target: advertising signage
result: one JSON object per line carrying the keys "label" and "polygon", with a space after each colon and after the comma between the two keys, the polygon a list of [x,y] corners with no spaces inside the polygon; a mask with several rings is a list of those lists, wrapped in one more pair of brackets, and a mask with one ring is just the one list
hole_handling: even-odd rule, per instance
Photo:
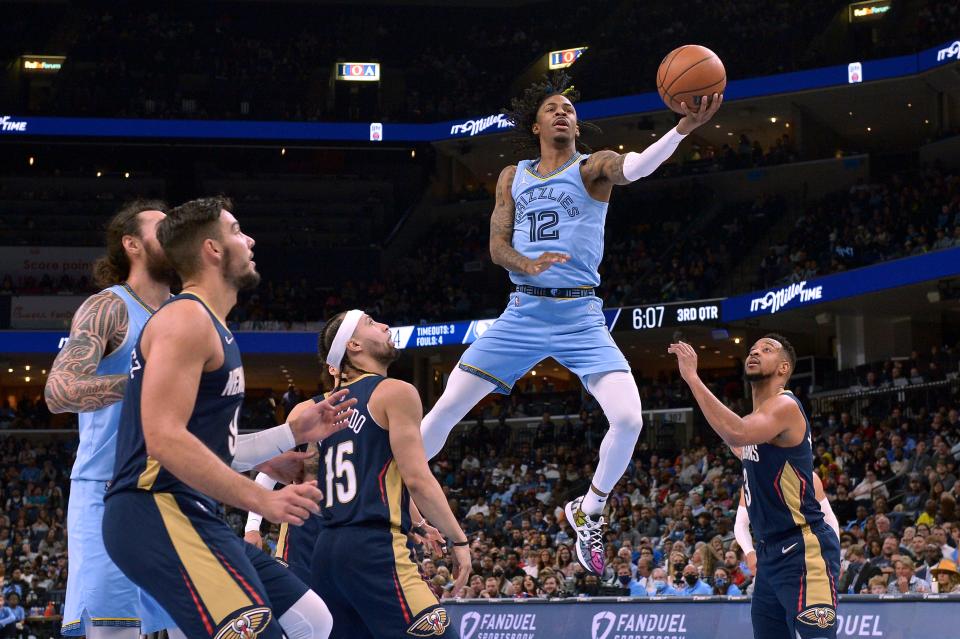
{"label": "advertising signage", "polygon": [[553,51],[548,54],[548,66],[550,70],[555,70],[569,67],[586,51],[588,47],[584,46],[563,50]]}
{"label": "advertising signage", "polygon": [[378,82],[380,79],[380,67],[379,63],[371,62],[345,62],[336,64],[336,79],[342,81]]}
{"label": "advertising signage", "polygon": [[[42,117],[0,114],[0,136],[77,137],[157,139],[204,139],[290,141],[351,141],[368,143],[389,140],[393,142],[436,142],[504,132],[513,126],[502,114],[488,114],[456,120],[421,124],[405,123],[385,123],[357,122],[314,122],[97,118]],[[914,54],[732,81],[727,86],[725,97],[728,101],[842,86],[852,83],[871,82],[909,76],[960,60],[960,38]],[[664,106],[657,93],[652,91],[640,94],[580,102],[576,107],[581,118],[591,120],[651,113],[664,110]],[[371,61],[336,64],[334,72],[339,80],[373,82],[380,80],[380,65]]]}

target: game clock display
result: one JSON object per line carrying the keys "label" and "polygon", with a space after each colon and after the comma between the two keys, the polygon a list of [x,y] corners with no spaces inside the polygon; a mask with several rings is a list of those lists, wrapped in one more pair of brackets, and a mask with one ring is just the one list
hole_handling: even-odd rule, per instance
{"label": "game clock display", "polygon": [[643,330],[687,326],[701,324],[717,324],[721,321],[720,312],[720,300],[705,302],[686,302],[666,304],[641,306],[628,309],[624,309],[624,313],[629,315],[634,330]]}

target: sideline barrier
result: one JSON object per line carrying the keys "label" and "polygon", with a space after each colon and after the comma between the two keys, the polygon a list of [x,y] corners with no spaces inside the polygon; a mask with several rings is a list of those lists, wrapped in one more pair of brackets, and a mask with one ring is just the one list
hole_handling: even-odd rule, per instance
{"label": "sideline barrier", "polygon": [[[704,597],[684,598],[671,597],[656,599],[602,598],[551,600],[472,600],[445,602],[451,625],[462,639],[713,639],[728,638],[749,639],[753,637],[749,597]],[[837,620],[838,638],[871,638],[900,639],[957,637],[960,626],[960,595],[874,596],[841,596]]]}

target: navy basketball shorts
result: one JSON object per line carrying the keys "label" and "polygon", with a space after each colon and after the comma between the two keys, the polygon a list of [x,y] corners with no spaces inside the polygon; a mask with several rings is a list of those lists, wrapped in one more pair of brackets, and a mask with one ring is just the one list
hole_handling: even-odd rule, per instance
{"label": "navy basketball shorts", "polygon": [[755,639],[835,639],[837,635],[836,620],[837,595],[836,580],[840,570],[840,544],[833,530],[826,523],[820,522],[812,526],[803,526],[801,531],[759,543],[757,549],[757,574],[752,600],[751,615]]}
{"label": "navy basketball shorts", "polygon": [[311,579],[311,564],[313,552],[320,526],[320,517],[316,515],[311,515],[302,526],[290,526],[286,524],[281,525],[275,556],[279,560],[286,564],[295,575],[305,583],[309,583]]}
{"label": "navy basketball shorts", "polygon": [[246,555],[253,566],[263,585],[270,602],[274,617],[279,620],[287,611],[310,590],[305,581],[296,574],[289,570],[285,563],[255,547],[250,544],[244,542]]}
{"label": "navy basketball shorts", "polygon": [[247,554],[246,544],[220,519],[203,504],[191,496],[141,491],[116,493],[106,500],[103,527],[104,544],[111,558],[132,581],[156,599],[171,615],[179,628],[190,638],[231,639],[254,636],[264,639],[280,639],[282,635],[263,581]]}
{"label": "navy basketball shorts", "polygon": [[312,561],[312,579],[309,585],[327,603],[335,622],[329,639],[409,639],[413,637],[442,637],[446,639],[456,639],[459,635],[449,624],[448,615],[422,577],[410,556],[406,535],[396,528],[357,525],[322,529],[317,538]]}

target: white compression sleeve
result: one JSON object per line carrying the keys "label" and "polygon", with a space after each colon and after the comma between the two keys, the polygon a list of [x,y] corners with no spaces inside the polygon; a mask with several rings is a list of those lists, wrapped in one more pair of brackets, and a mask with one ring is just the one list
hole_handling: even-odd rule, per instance
{"label": "white compression sleeve", "polygon": [[278,619],[280,626],[288,639],[328,639],[333,626],[333,618],[324,601],[313,590],[309,590]]}
{"label": "white compression sleeve", "polygon": [[235,455],[231,466],[234,470],[245,472],[251,470],[258,465],[295,447],[296,442],[289,424],[285,424],[255,433],[238,435]]}
{"label": "white compression sleeve", "polygon": [[[643,425],[642,408],[638,388],[632,373],[625,371],[613,371],[589,375],[586,381],[589,392],[596,398],[609,422],[609,427],[600,445],[599,459],[592,483],[595,488],[604,493],[610,493],[626,471],[631,461]],[[590,489],[581,505],[583,512],[593,515],[602,512],[605,498],[600,498]]]}
{"label": "white compression sleeve", "polygon": [[86,636],[90,639],[139,639],[140,635],[139,628],[135,627],[97,626],[95,626],[88,622],[86,625]]}
{"label": "white compression sleeve", "polygon": [[[251,511],[248,514],[244,532],[256,531],[259,532],[262,521],[262,515]],[[261,472],[256,477],[255,482],[268,490],[273,490],[278,482],[265,473]]]}
{"label": "white compression sleeve", "polygon": [[493,383],[456,367],[451,373],[444,391],[430,412],[422,419],[421,432],[427,459],[432,459],[441,451],[449,434],[457,423],[481,400],[496,388]]}
{"label": "white compression sleeve", "polygon": [[623,169],[624,176],[630,181],[634,181],[651,174],[664,162],[669,159],[685,136],[673,128],[667,133],[640,153],[630,152],[625,154]]}
{"label": "white compression sleeve", "polygon": [[839,540],[840,534],[840,529],[838,520],[830,505],[829,500],[825,497],[824,499],[819,501],[820,506],[824,514],[824,520],[833,529]]}
{"label": "white compression sleeve", "polygon": [[738,506],[734,529],[735,539],[745,554],[751,552],[755,552],[749,528],[749,517],[747,509],[743,506]]}

